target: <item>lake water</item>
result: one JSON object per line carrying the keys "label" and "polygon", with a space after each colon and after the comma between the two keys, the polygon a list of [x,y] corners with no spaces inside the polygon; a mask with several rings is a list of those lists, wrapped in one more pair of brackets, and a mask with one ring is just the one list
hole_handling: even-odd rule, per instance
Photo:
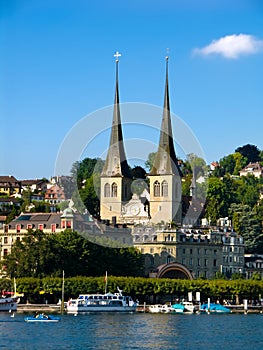
{"label": "lake water", "polygon": [[232,314],[224,315],[188,314],[184,315],[174,314],[151,314],[145,313],[117,314],[106,314],[62,315],[61,321],[57,323],[24,323],[24,314],[17,314],[12,318],[8,313],[0,313],[0,349],[9,350],[19,349],[38,350],[69,349],[73,350],[78,349],[139,349],[169,349],[173,350],[180,349],[193,349],[197,350],[210,349],[222,350],[230,349],[263,350],[263,314]]}

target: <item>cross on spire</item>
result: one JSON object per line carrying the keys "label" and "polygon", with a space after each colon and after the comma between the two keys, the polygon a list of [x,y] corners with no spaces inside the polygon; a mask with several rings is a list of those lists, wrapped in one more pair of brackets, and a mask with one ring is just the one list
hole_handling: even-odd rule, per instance
{"label": "cross on spire", "polygon": [[119,60],[118,58],[122,56],[121,55],[117,50],[116,53],[115,52],[114,57],[116,57],[116,62],[120,61]]}
{"label": "cross on spire", "polygon": [[165,57],[168,62],[169,56],[170,49],[168,48],[166,48],[166,53],[167,53],[166,57]]}

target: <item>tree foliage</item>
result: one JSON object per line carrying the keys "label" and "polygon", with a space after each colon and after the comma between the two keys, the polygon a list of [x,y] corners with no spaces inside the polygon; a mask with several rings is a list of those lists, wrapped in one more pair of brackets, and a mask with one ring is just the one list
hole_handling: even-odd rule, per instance
{"label": "tree foliage", "polygon": [[46,276],[61,276],[64,269],[66,276],[99,276],[104,274],[106,270],[117,276],[131,276],[142,275],[143,267],[143,261],[141,255],[138,250],[132,247],[128,248],[111,248],[98,245],[89,241],[74,231],[70,230],[66,230],[58,234],[45,234],[41,231],[37,230],[36,231],[30,230],[21,241],[16,241],[10,254],[6,255],[1,263],[6,273],[10,277],[35,277],[42,278]]}
{"label": "tree foliage", "polygon": [[235,150],[235,152],[239,152],[241,155],[247,159],[247,163],[251,163],[255,162],[260,161],[260,150],[255,145],[247,144],[246,145],[239,147]]}
{"label": "tree foliage", "polygon": [[[258,274],[249,280],[238,279],[234,280],[225,280],[221,279],[209,280],[202,279],[192,280],[166,279],[134,277],[118,277],[108,274],[107,291],[114,293],[118,287],[126,294],[130,295],[135,299],[139,299],[140,303],[147,302],[151,296],[170,296],[171,300],[178,298],[186,298],[189,291],[192,292],[194,297],[196,292],[200,292],[201,298],[201,302],[206,302],[208,297],[213,301],[218,301],[223,302],[224,299],[229,300],[234,298],[256,300],[263,294],[263,280],[259,278]],[[32,302],[41,302],[43,297],[40,293],[45,293],[45,298],[52,302],[56,302],[61,298],[62,284],[62,278],[54,277],[46,277],[41,279],[29,277],[24,278],[19,278],[16,280],[18,293],[25,293],[25,300]],[[104,293],[105,287],[104,275],[96,277],[88,277],[78,276],[65,278],[65,300],[71,297],[74,298],[83,293]],[[12,289],[12,281],[9,279],[0,279],[0,289]]]}

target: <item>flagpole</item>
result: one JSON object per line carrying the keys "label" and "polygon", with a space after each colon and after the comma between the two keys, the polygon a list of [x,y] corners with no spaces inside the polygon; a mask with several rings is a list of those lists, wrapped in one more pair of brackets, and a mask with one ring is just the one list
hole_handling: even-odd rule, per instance
{"label": "flagpole", "polygon": [[106,270],[105,281],[105,295],[107,292],[107,272]]}
{"label": "flagpole", "polygon": [[61,312],[63,315],[64,311],[64,271],[63,269],[62,280],[62,296],[61,300],[62,298],[61,303]]}

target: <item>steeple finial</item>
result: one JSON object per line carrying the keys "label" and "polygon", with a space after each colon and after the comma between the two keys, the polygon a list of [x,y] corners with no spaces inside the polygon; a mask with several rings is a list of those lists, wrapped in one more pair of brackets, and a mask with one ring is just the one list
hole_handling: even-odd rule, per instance
{"label": "steeple finial", "polygon": [[116,60],[114,61],[119,62],[119,57],[121,57],[121,55],[117,50],[116,53],[115,52],[114,57],[116,57]]}
{"label": "steeple finial", "polygon": [[169,48],[166,48],[166,53],[167,53],[165,58],[168,63],[169,58],[169,54],[170,50]]}

